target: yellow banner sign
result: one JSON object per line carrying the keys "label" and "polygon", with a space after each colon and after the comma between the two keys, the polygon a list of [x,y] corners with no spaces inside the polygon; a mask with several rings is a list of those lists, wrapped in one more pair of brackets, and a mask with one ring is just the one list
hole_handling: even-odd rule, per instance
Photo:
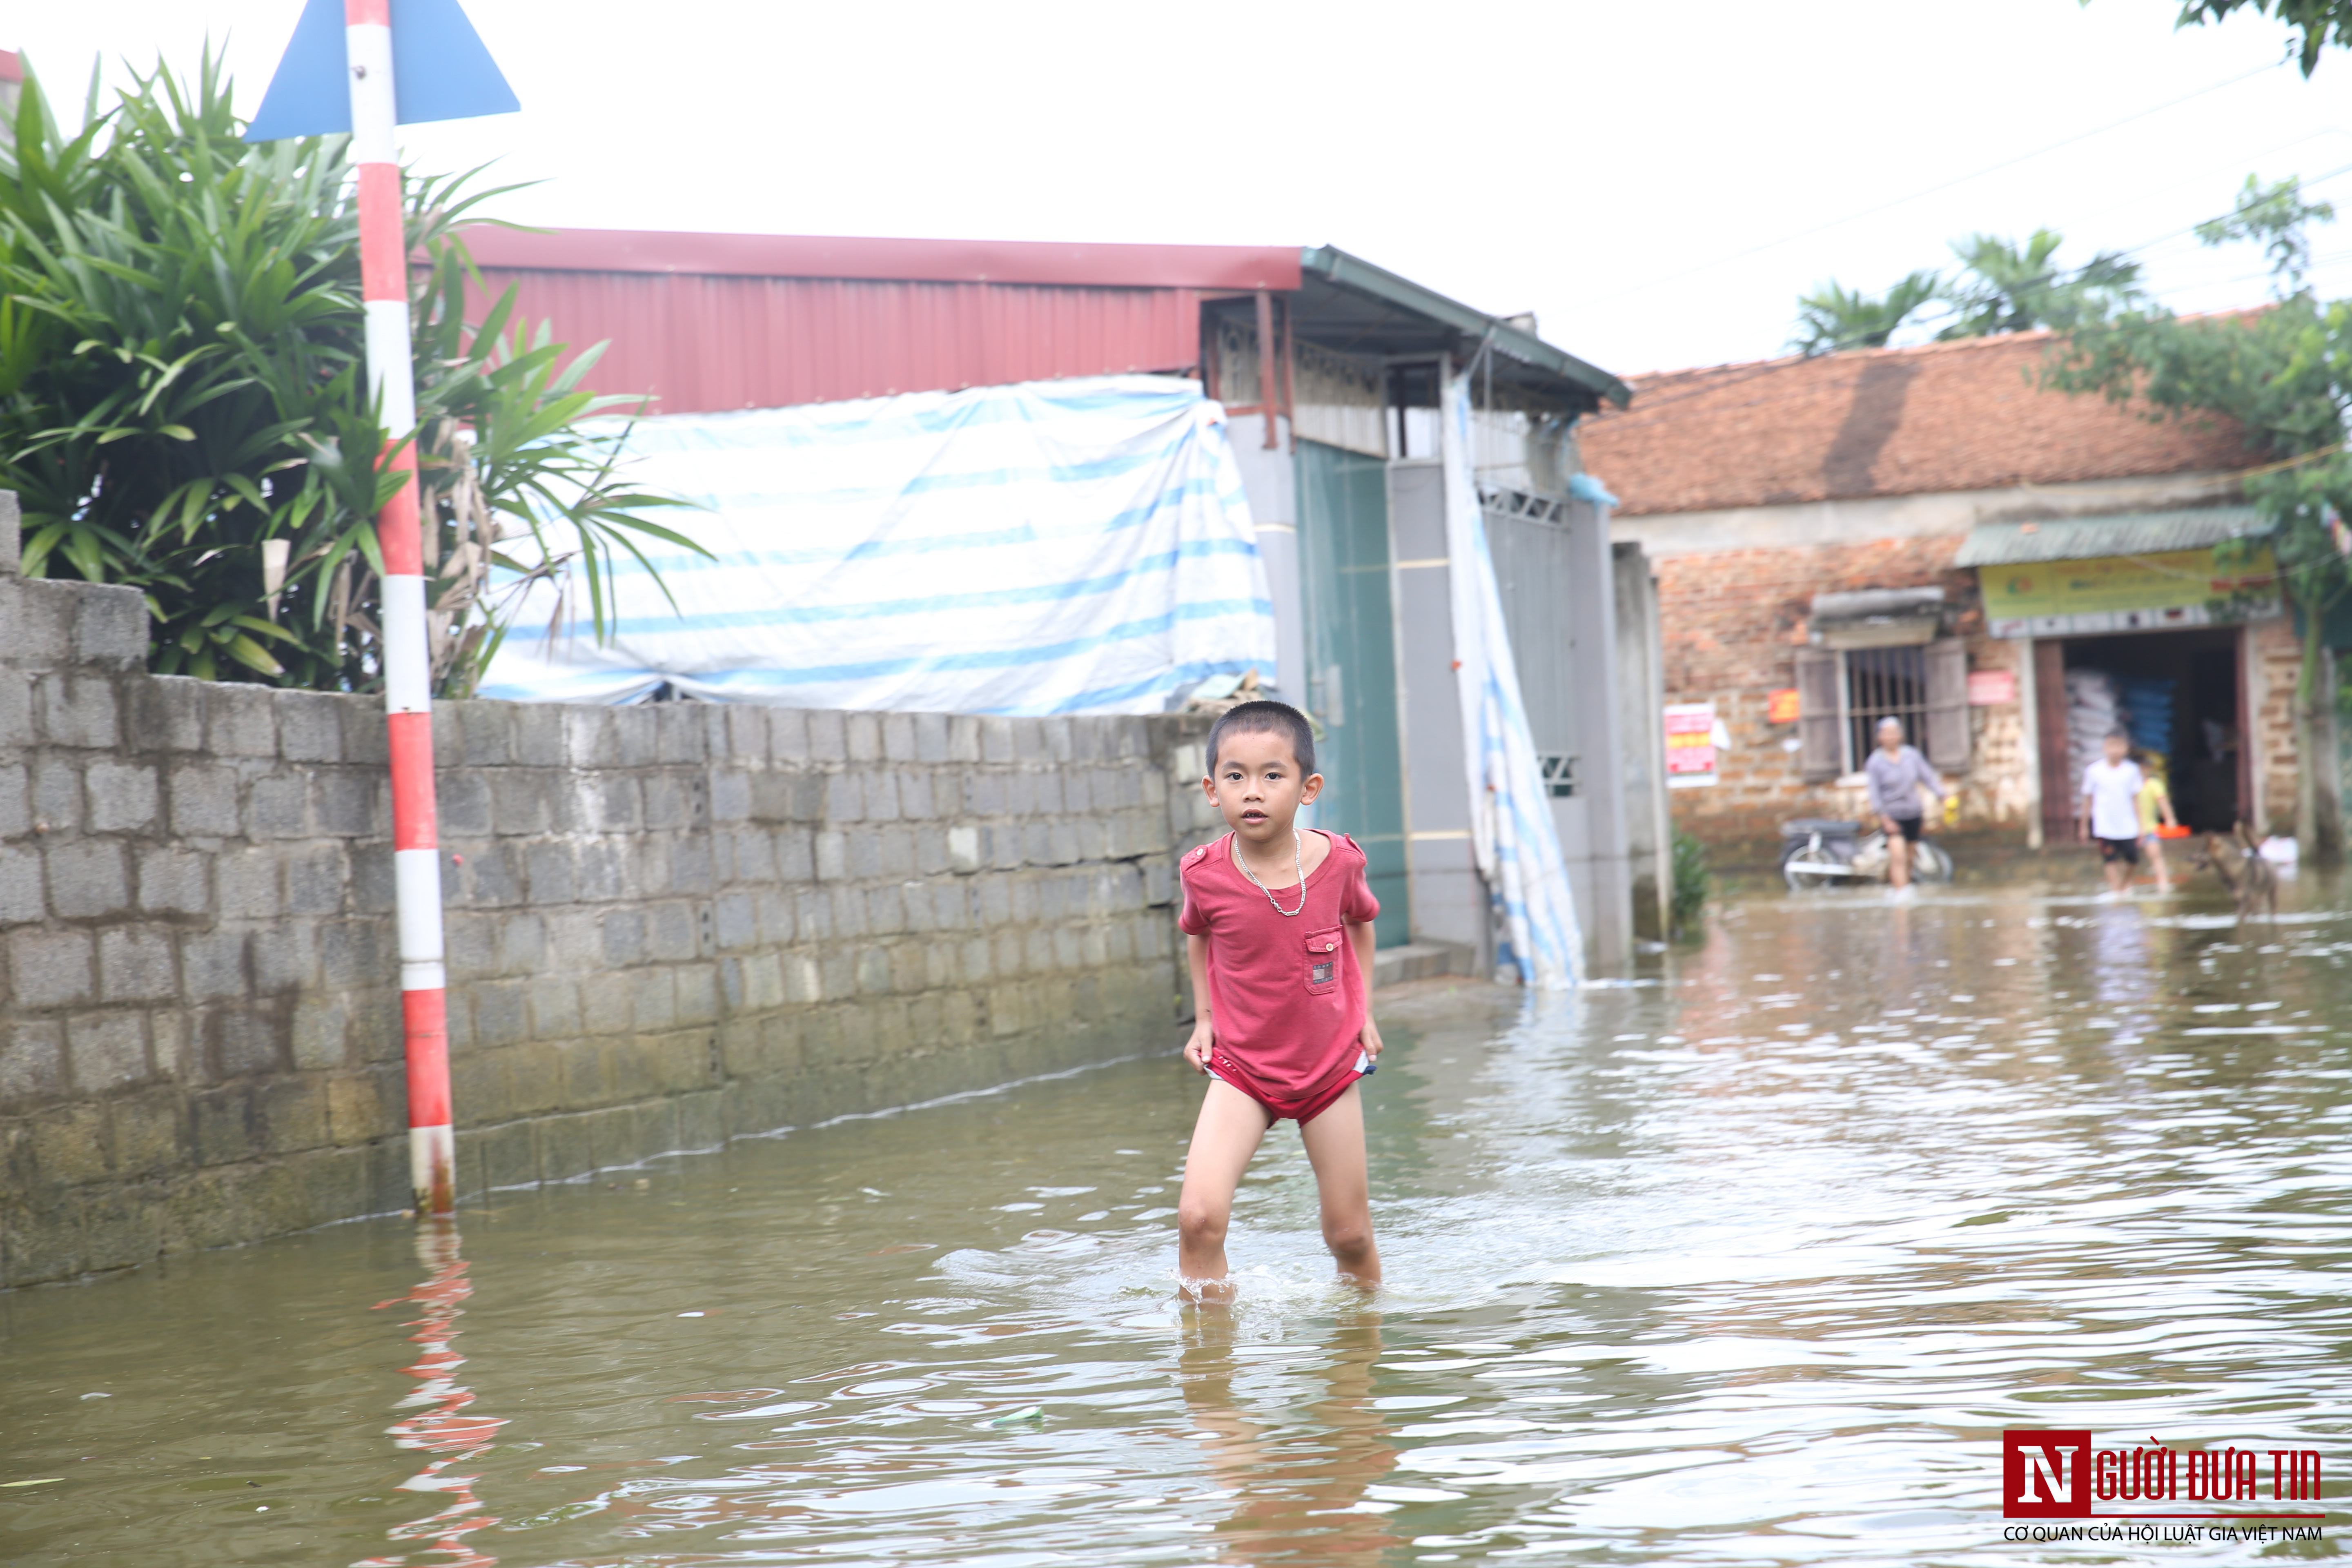
{"label": "yellow banner sign", "polygon": [[2200,623],[2210,619],[2231,619],[2276,612],[2277,594],[2273,559],[2268,547],[2226,564],[2217,558],[2219,546],[2138,556],[2116,556],[1978,568],[1985,613],[1995,635],[2016,635],[2021,623],[2074,621],[2083,617],[2140,616],[2133,613],[2151,613],[2151,622]]}

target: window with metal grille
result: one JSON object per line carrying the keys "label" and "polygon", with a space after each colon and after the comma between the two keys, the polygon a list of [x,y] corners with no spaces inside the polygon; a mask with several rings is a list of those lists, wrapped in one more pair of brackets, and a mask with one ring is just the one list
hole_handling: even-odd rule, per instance
{"label": "window with metal grille", "polygon": [[1572,755],[1555,753],[1543,753],[1538,758],[1549,796],[1559,798],[1573,797],[1577,793],[1576,768],[1577,758]]}
{"label": "window with metal grille", "polygon": [[1923,645],[1845,650],[1843,655],[1845,692],[1845,770],[1850,773],[1862,767],[1876,742],[1876,726],[1889,716],[1902,721],[1908,743],[1924,745],[1928,703],[1927,651]]}

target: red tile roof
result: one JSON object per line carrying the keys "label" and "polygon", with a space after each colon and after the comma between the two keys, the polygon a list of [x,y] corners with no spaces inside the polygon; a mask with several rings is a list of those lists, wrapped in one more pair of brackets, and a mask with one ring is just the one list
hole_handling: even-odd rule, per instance
{"label": "red tile roof", "polygon": [[1584,466],[1622,500],[1622,513],[1634,515],[2241,468],[2259,461],[2233,423],[2201,418],[2157,424],[2100,397],[2042,390],[2036,381],[2053,336],[2033,332],[1900,349],[1860,351],[1634,376],[1632,405],[1590,416],[1578,426]]}

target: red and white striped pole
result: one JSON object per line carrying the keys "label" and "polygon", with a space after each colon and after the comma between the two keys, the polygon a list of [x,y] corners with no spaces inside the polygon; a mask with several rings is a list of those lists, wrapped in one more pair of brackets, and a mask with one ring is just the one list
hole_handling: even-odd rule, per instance
{"label": "red and white striped pole", "polygon": [[446,1023],[446,971],[430,707],[430,669],[419,499],[413,442],[415,416],[404,214],[396,147],[396,120],[389,0],[344,0],[353,156],[357,171],[367,374],[404,479],[377,519],[383,563],[382,636],[392,784],[396,900],[414,1205],[418,1215],[448,1214],[454,1208],[454,1148]]}

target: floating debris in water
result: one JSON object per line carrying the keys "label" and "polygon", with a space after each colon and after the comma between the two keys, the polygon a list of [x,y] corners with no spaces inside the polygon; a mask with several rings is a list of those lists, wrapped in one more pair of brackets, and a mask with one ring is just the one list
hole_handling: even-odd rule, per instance
{"label": "floating debris in water", "polygon": [[1024,1422],[1043,1422],[1044,1413],[1041,1406],[1030,1405],[1006,1415],[995,1417],[982,1424],[985,1426],[999,1427]]}
{"label": "floating debris in water", "polygon": [[0,1483],[0,1489],[37,1486],[60,1483],[64,1478],[40,1478]]}
{"label": "floating debris in water", "polygon": [[112,1397],[110,1394],[103,1392],[90,1392],[79,1396],[84,1401],[108,1398]]}

